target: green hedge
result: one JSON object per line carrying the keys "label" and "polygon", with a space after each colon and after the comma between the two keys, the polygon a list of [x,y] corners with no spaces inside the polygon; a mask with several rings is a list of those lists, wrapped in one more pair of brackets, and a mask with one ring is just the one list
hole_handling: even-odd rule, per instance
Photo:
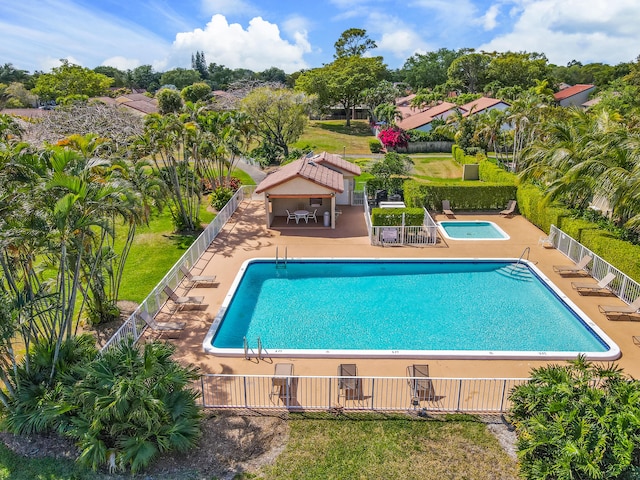
{"label": "green hedge", "polygon": [[626,241],[616,238],[609,232],[593,229],[586,229],[581,232],[581,243],[633,279],[640,282],[640,246],[632,244]]}
{"label": "green hedge", "polygon": [[499,167],[495,164],[487,160],[485,160],[480,162],[479,167],[479,177],[481,181],[512,185],[516,185],[518,180],[516,175]]}
{"label": "green hedge", "polygon": [[505,208],[509,200],[516,198],[517,189],[515,185],[490,184],[485,182],[468,182],[453,185],[433,184],[426,184],[411,180],[404,183],[404,198],[407,205],[413,207],[424,207],[430,210],[440,211],[442,207],[442,200],[449,200],[453,210],[489,210]]}
{"label": "green hedge", "polygon": [[402,226],[402,216],[405,215],[405,226],[420,226],[423,224],[424,216],[424,211],[420,208],[373,208],[371,214],[372,225],[377,226]]}

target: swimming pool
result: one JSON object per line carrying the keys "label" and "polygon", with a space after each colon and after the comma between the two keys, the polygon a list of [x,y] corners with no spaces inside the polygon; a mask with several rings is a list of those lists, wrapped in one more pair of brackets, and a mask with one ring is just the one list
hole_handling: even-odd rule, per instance
{"label": "swimming pool", "polygon": [[492,221],[440,221],[438,226],[443,236],[448,239],[459,240],[507,240],[511,237]]}
{"label": "swimming pool", "polygon": [[591,359],[611,360],[619,357],[620,351],[616,344],[531,263],[525,262],[519,267],[514,266],[516,259],[454,259],[450,260],[376,259],[325,260],[319,259],[289,260],[285,268],[277,268],[273,259],[257,259],[244,262],[203,343],[204,351],[219,355],[244,355],[244,337],[250,349],[256,350],[258,338],[269,356],[441,358],[545,358],[552,359],[575,358],[580,352]]}

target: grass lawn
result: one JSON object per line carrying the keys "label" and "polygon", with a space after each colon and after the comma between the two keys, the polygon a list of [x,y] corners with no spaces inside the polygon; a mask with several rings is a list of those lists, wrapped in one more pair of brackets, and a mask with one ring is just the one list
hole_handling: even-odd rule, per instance
{"label": "grass lawn", "polygon": [[392,480],[419,479],[517,479],[516,462],[503,451],[497,440],[487,429],[485,425],[467,416],[456,416],[454,420],[414,420],[399,416],[381,417],[366,414],[360,417],[356,416],[351,419],[303,419],[290,421],[290,439],[284,451],[277,459],[275,464],[264,468],[258,478],[281,479],[344,479],[371,478]]}
{"label": "grass lawn", "polygon": [[370,154],[369,143],[369,139],[375,139],[366,120],[358,120],[352,121],[350,127],[345,127],[345,120],[329,120],[323,121],[317,120],[309,123],[301,137],[293,146],[299,149],[309,144],[316,153],[324,151],[342,155],[345,151],[347,155],[362,154]]}
{"label": "grass lawn", "polygon": [[416,154],[410,156],[414,162],[414,167],[411,175],[417,180],[433,182],[442,182],[461,181],[462,175],[462,166],[457,163],[451,155],[439,154]]}

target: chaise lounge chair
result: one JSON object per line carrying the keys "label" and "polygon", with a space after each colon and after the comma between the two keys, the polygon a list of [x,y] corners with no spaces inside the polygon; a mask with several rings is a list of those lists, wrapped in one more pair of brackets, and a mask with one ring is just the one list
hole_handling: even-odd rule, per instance
{"label": "chaise lounge chair", "polygon": [[201,305],[205,297],[201,296],[178,296],[169,286],[165,286],[163,290],[170,300],[179,306],[188,305]]}
{"label": "chaise lounge chair", "polygon": [[506,217],[510,217],[514,214],[517,202],[515,201],[517,200],[510,200],[508,203],[507,208],[499,213],[501,215]]}
{"label": "chaise lounge chair", "polygon": [[540,245],[545,248],[555,248],[554,244],[556,233],[555,231],[554,231],[547,236],[542,236],[539,238],[538,245]]}
{"label": "chaise lounge chair", "polygon": [[152,330],[161,334],[164,332],[174,333],[179,335],[186,325],[186,322],[158,322],[147,312],[143,310],[136,313],[143,320],[144,320],[148,327],[152,329]]}
{"label": "chaise lounge chair", "polygon": [[192,286],[199,284],[213,284],[216,280],[216,275],[192,275],[190,271],[185,266],[181,266],[180,269]]}
{"label": "chaise lounge chair", "polygon": [[432,380],[429,377],[429,366],[413,364],[407,367],[407,376],[409,377],[408,381],[411,388],[411,394],[413,406],[418,406],[420,401],[432,401],[436,399],[435,391]]}
{"label": "chaise lounge chair", "polygon": [[363,396],[361,379],[357,375],[357,364],[340,364],[338,367],[338,387],[340,391],[338,398],[342,397],[346,400],[362,400]]}
{"label": "chaise lounge chair", "polygon": [[609,285],[616,277],[614,273],[610,272],[597,283],[573,282],[571,284],[573,289],[577,291],[581,294],[593,294],[612,293]]}
{"label": "chaise lounge chair", "polygon": [[455,214],[454,213],[451,209],[449,200],[442,200],[442,208],[443,212],[447,217],[451,217],[455,218]]}
{"label": "chaise lounge chair", "polygon": [[586,268],[593,258],[591,255],[585,255],[579,262],[572,266],[560,265],[554,265],[553,270],[557,273],[561,275],[588,275],[589,273]]}
{"label": "chaise lounge chair", "polygon": [[271,399],[275,398],[282,401],[289,406],[291,401],[295,396],[297,384],[292,377],[294,370],[294,365],[290,363],[276,363],[274,369],[274,375],[272,378],[272,390],[270,394]]}
{"label": "chaise lounge chair", "polygon": [[599,311],[608,317],[620,317],[629,316],[637,313],[640,308],[640,297],[637,297],[632,303],[628,305],[612,306],[607,306],[599,305],[598,307]]}

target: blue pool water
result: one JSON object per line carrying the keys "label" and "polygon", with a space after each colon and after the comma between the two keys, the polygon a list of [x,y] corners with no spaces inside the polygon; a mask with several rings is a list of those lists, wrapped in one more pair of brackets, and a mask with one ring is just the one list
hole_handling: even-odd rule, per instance
{"label": "blue pool water", "polygon": [[458,240],[505,240],[510,239],[508,235],[494,223],[489,221],[440,221],[438,224],[442,233],[446,238]]}
{"label": "blue pool water", "polygon": [[237,289],[230,293],[205,342],[205,349],[217,353],[238,353],[243,347],[244,337],[255,348],[258,337],[269,353],[317,353],[338,354],[364,352],[385,355],[411,355],[442,352],[457,353],[482,352],[491,358],[550,355],[560,358],[570,358],[579,352],[607,357],[617,355],[617,347],[583,313],[574,311],[542,278],[533,266],[514,267],[513,261],[357,260],[342,261],[290,260],[285,269],[277,269],[272,261],[260,260],[247,263],[236,280]]}

